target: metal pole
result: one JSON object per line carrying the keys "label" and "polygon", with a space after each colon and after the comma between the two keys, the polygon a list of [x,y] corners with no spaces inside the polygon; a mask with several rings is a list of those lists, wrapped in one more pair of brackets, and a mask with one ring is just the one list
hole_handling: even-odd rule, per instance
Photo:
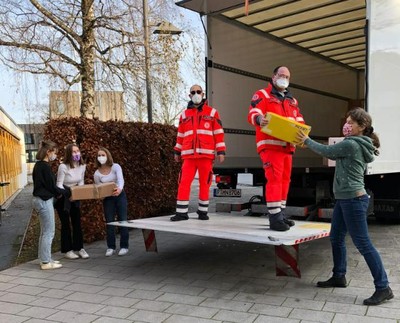
{"label": "metal pole", "polygon": [[147,0],[143,0],[143,16],[144,38],[145,61],[145,67],[146,89],[147,105],[148,119],[148,123],[152,123],[152,95],[150,75],[150,57],[149,36],[148,13],[148,5]]}

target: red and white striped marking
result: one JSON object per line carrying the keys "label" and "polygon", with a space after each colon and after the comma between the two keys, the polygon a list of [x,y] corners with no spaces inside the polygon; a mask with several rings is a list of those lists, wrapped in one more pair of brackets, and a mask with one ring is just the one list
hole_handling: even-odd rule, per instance
{"label": "red and white striped marking", "polygon": [[275,246],[276,273],[276,276],[287,276],[301,278],[301,273],[298,265],[299,253],[299,244],[293,245],[285,245]]}
{"label": "red and white striped marking", "polygon": [[312,236],[307,237],[295,240],[295,242],[293,243],[297,244],[310,241],[313,240],[318,239],[329,236],[330,232],[326,232]]}
{"label": "red and white striped marking", "polygon": [[147,252],[158,252],[155,234],[154,230],[142,229],[143,238],[144,238],[145,247]]}

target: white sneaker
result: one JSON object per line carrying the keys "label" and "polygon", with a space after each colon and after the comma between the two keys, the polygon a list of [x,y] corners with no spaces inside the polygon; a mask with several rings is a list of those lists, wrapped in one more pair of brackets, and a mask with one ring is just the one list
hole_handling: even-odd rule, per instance
{"label": "white sneaker", "polygon": [[107,257],[112,256],[115,252],[115,250],[113,249],[107,249],[106,252],[105,256]]}
{"label": "white sneaker", "polygon": [[41,263],[40,266],[42,270],[48,270],[57,269],[62,267],[62,264],[53,262],[48,262],[50,263]]}
{"label": "white sneaker", "polygon": [[67,252],[64,257],[68,259],[78,259],[79,257],[79,256],[75,254],[72,250],[71,250]]}
{"label": "white sneaker", "polygon": [[78,250],[78,254],[82,259],[86,259],[90,257],[89,256],[87,252],[82,248],[79,252]]}
{"label": "white sneaker", "polygon": [[126,248],[121,248],[119,252],[118,251],[118,256],[123,256],[127,254],[129,250]]}
{"label": "white sneaker", "polygon": [[52,259],[50,262],[57,264],[60,264],[60,261],[54,260]]}

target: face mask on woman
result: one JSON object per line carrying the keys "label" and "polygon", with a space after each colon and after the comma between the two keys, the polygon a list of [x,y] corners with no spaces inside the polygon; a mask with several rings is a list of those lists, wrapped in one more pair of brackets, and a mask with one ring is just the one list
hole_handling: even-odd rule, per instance
{"label": "face mask on woman", "polygon": [[107,157],[105,156],[98,156],[97,159],[100,164],[103,165],[107,162]]}
{"label": "face mask on woman", "polygon": [[78,154],[72,155],[72,160],[78,162],[76,161],[80,161],[81,156],[78,152]]}
{"label": "face mask on woman", "polygon": [[346,122],[343,126],[342,132],[345,137],[351,136],[352,132],[353,129],[351,124],[347,123]]}
{"label": "face mask on woman", "polygon": [[56,158],[57,157],[55,153],[53,153],[48,157],[49,161],[54,161]]}

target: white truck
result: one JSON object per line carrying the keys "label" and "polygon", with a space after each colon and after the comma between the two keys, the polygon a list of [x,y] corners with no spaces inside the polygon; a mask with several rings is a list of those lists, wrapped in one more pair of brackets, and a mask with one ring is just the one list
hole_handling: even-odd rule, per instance
{"label": "white truck", "polygon": [[[247,122],[248,109],[252,95],[256,90],[266,87],[275,67],[281,65],[288,66],[291,72],[290,90],[298,100],[307,124],[312,125],[311,138],[327,143],[329,137],[340,137],[346,113],[351,107],[362,106],[373,116],[373,125],[381,140],[381,154],[368,168],[365,178],[366,186],[374,197],[371,212],[379,218],[400,218],[400,101],[398,97],[400,82],[400,8],[397,0],[301,0],[297,1],[281,0],[250,1],[247,8],[245,0],[184,0],[176,2],[179,6],[198,12],[205,22],[207,43],[206,72],[206,92],[210,104],[219,110],[226,134],[227,154],[226,163],[214,167],[215,174],[232,175],[231,187],[235,188],[237,173],[253,173],[254,184],[261,184],[264,177],[260,159],[256,153],[254,130]],[[306,149],[298,148],[295,154],[292,179],[288,202],[294,211],[317,213],[321,217],[329,217],[329,210],[332,204],[331,188],[334,169],[328,166],[323,158]]]}

